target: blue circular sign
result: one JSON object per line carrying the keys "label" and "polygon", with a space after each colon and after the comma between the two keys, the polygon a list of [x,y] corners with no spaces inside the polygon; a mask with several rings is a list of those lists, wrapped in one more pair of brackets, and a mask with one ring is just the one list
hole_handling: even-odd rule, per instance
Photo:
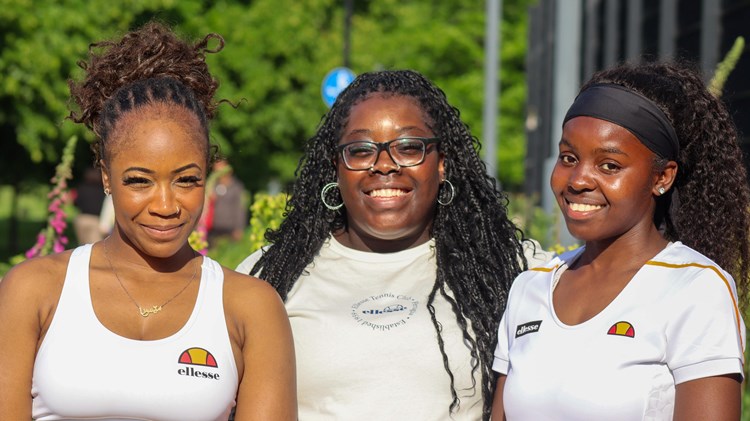
{"label": "blue circular sign", "polygon": [[340,93],[342,91],[355,79],[356,75],[349,69],[345,67],[337,67],[327,73],[323,80],[321,90],[322,98],[326,105],[330,108],[333,104]]}

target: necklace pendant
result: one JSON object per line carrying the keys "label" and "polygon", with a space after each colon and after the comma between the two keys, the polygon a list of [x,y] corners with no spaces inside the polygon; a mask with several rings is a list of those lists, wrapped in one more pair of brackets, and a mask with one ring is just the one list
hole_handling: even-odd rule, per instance
{"label": "necklace pendant", "polygon": [[162,310],[162,306],[155,305],[150,308],[151,309],[146,309],[139,307],[139,311],[141,316],[145,318],[152,314],[156,314]]}

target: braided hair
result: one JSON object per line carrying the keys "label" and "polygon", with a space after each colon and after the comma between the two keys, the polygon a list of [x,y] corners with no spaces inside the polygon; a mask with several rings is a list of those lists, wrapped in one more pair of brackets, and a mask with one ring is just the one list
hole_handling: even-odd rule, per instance
{"label": "braided hair", "polygon": [[[157,22],[150,22],[139,29],[125,34],[120,40],[99,42],[89,45],[89,62],[82,61],[77,64],[85,71],[85,78],[79,83],[68,81],[72,99],[80,110],[70,112],[69,118],[76,123],[82,123],[94,132],[97,140],[92,146],[96,166],[110,151],[109,142],[113,129],[125,114],[148,105],[168,104],[180,106],[192,112],[206,136],[206,148],[208,152],[208,122],[213,118],[217,105],[213,98],[219,82],[211,76],[205,61],[205,54],[219,52],[224,46],[223,38],[216,34],[209,34],[199,41],[193,44],[181,39],[165,25]],[[218,46],[212,50],[207,47],[211,39],[218,40]]]}
{"label": "braided hair", "polygon": [[[736,128],[724,104],[707,90],[699,72],[689,63],[650,63],[637,65],[626,64],[596,73],[583,89],[594,83],[614,83],[628,88],[650,99],[666,114],[677,134],[680,144],[677,175],[671,192],[658,198],[654,220],[669,241],[680,241],[710,258],[734,277],[741,299],[747,296],[750,249],[748,235],[750,228],[750,192]],[[657,158],[656,169],[664,164]]]}
{"label": "braided hair", "polygon": [[436,245],[437,275],[426,304],[436,331],[437,345],[442,355],[445,369],[449,375],[452,399],[449,409],[454,412],[460,404],[455,388],[453,376],[433,304],[438,293],[449,303],[471,351],[473,385],[478,384],[475,375],[479,371],[484,407],[484,419],[489,419],[495,380],[491,367],[497,339],[496,333],[512,280],[526,266],[521,243],[522,233],[507,217],[507,197],[500,192],[477,152],[481,145],[461,120],[457,109],[449,104],[443,91],[414,70],[370,72],[360,75],[339,96],[331,109],[324,117],[315,135],[307,141],[304,157],[300,161],[296,174],[297,178],[286,207],[285,219],[277,230],[267,231],[266,238],[271,244],[250,272],[273,284],[283,299],[332,233],[346,228],[346,209],[336,212],[329,211],[318,197],[324,185],[336,179],[335,148],[341,137],[352,107],[374,94],[413,97],[429,120],[427,124],[441,141],[439,147],[444,156],[445,176],[455,187],[455,199],[447,206],[437,206],[431,229]]}

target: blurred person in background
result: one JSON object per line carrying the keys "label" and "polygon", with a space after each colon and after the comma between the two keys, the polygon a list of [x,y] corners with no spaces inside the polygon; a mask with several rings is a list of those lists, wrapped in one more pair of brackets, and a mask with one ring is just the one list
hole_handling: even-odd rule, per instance
{"label": "blurred person in background", "polygon": [[82,182],[76,187],[75,194],[74,205],[79,211],[74,220],[74,230],[79,244],[92,244],[102,239],[108,232],[102,232],[100,225],[100,216],[106,195],[105,195],[100,172],[98,169],[91,167],[85,170]]}
{"label": "blurred person in background", "polygon": [[232,241],[237,241],[241,239],[248,222],[248,207],[244,185],[235,175],[232,167],[226,159],[218,159],[213,165],[213,174],[209,177],[207,197],[207,207],[205,223],[207,229],[209,246],[215,245],[218,239],[226,238]]}

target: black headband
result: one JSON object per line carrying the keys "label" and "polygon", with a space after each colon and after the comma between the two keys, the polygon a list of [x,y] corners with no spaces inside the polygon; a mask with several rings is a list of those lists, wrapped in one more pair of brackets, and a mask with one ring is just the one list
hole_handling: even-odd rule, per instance
{"label": "black headband", "polygon": [[622,86],[614,84],[595,84],[580,92],[564,118],[563,125],[570,119],[580,116],[587,116],[605,120],[618,125],[626,129],[639,139],[643,144],[660,157],[676,161],[679,151],[679,141],[674,129],[666,116],[653,102],[641,95]]}

